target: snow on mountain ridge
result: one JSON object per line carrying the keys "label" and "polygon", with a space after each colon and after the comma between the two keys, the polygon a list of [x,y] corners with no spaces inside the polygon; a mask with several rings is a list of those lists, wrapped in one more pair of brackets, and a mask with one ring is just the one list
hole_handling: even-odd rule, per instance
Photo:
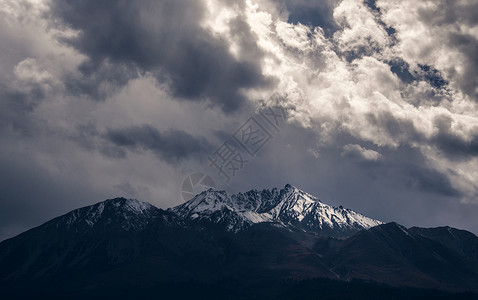
{"label": "snow on mountain ridge", "polygon": [[129,230],[139,230],[145,227],[149,220],[153,218],[157,208],[151,204],[134,199],[118,198],[114,198],[89,206],[74,210],[58,218],[57,222],[57,226],[61,226],[61,224],[65,224],[67,229],[75,225],[82,227],[91,228],[95,226],[99,223],[109,225],[114,219],[120,221],[122,228]]}
{"label": "snow on mountain ridge", "polygon": [[[293,227],[308,231],[330,233],[341,235],[372,227],[383,223],[360,214],[349,209],[333,207],[322,202],[317,198],[289,184],[282,189],[262,190],[261,192],[254,190],[244,193],[234,194],[230,196],[224,191],[218,191],[210,189],[201,193],[186,203],[170,209],[182,218],[196,221],[207,220],[211,221],[211,216],[224,222],[224,218],[217,215],[222,211],[235,213],[234,224],[240,224],[237,228],[232,226],[233,231],[240,231],[245,224],[267,223],[275,223],[287,227]],[[237,218],[241,219],[239,223]]]}
{"label": "snow on mountain ridge", "polygon": [[[168,210],[174,218],[184,226],[195,226],[194,224],[199,222],[203,225],[216,224],[229,231],[236,232],[258,223],[267,223],[293,230],[298,230],[333,236],[345,236],[383,223],[367,217],[354,211],[340,207],[333,207],[322,202],[316,197],[290,185],[286,185],[283,189],[265,189],[261,191],[255,190],[229,195],[224,191],[210,189],[199,194],[189,201]],[[148,203],[132,199],[117,198],[104,201],[91,206],[80,208],[60,217],[56,221],[58,226],[81,231],[99,227],[108,227],[115,224],[128,231],[136,231],[144,229],[148,223],[157,217],[161,210]]]}
{"label": "snow on mountain ridge", "polygon": [[[138,213],[144,213],[144,212],[149,210],[154,207],[154,206],[146,202],[144,202],[134,199],[117,198],[115,199],[111,199],[106,201],[111,201],[113,206],[119,208],[121,207],[126,209],[127,210]],[[119,201],[116,199],[120,199]]]}

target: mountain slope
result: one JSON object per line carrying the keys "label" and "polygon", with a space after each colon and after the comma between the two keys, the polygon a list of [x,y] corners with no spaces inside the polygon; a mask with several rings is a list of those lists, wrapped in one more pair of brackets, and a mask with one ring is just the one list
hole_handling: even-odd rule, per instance
{"label": "mountain slope", "polygon": [[259,191],[254,190],[244,193],[230,195],[223,191],[206,190],[189,201],[170,210],[182,218],[197,223],[211,223],[221,224],[228,230],[237,232],[253,224],[269,222],[288,228],[337,237],[350,235],[363,229],[367,229],[383,223],[383,222],[369,218],[351,210],[340,207],[333,207],[322,202],[315,197],[287,184],[283,190],[276,189]]}
{"label": "mountain slope", "polygon": [[70,275],[79,272],[87,273],[91,270],[106,270],[112,265],[116,265],[130,260],[136,256],[139,250],[141,242],[138,235],[150,222],[161,215],[162,211],[150,204],[131,199],[115,198],[90,206],[78,209],[49,221],[44,224],[5,241],[0,244],[0,280],[7,281],[42,279],[65,273]]}
{"label": "mountain slope", "polygon": [[358,279],[378,281],[393,285],[400,286],[406,285],[453,290],[465,287],[476,290],[478,283],[478,261],[470,259],[435,241],[414,233],[399,224],[393,222],[384,224],[362,231],[347,239],[339,241],[330,239],[327,244],[317,242],[315,249],[328,261],[332,271],[342,279],[349,280],[354,278]]}
{"label": "mountain slope", "polygon": [[455,251],[460,254],[475,260],[478,260],[478,237],[472,233],[464,230],[461,230],[447,226],[444,227],[430,228],[413,227],[408,230],[416,234],[430,239],[438,242]]}

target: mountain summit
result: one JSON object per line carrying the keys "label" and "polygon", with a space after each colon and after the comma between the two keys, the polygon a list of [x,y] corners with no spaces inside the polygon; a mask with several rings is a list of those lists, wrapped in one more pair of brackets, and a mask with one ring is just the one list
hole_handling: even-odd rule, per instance
{"label": "mountain summit", "polygon": [[114,198],[98,203],[94,205],[77,209],[56,219],[57,226],[63,226],[67,228],[76,227],[82,227],[89,228],[101,226],[106,227],[114,224],[119,226],[123,229],[129,231],[137,231],[142,229],[153,219],[159,209],[146,202],[142,202],[136,199]]}
{"label": "mountain summit", "polygon": [[202,192],[189,201],[170,210],[183,219],[198,223],[212,223],[221,224],[231,231],[237,232],[253,224],[262,223],[270,223],[287,228],[336,237],[350,235],[364,229],[370,228],[384,223],[365,216],[349,209],[341,207],[334,207],[324,203],[317,198],[291,185],[287,184],[281,191],[276,188],[259,191],[255,190],[229,195],[224,191],[218,191],[210,189]]}

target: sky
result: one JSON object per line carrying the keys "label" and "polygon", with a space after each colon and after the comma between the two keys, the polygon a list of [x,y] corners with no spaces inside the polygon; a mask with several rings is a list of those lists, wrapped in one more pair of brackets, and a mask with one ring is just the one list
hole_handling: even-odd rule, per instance
{"label": "sky", "polygon": [[83,1],[63,0],[1,0],[0,5],[0,241],[71,210],[120,196],[146,201],[164,209],[183,203],[190,178],[208,178],[195,186],[194,192],[208,185],[232,193],[283,186],[289,183],[332,205],[342,205],[384,222],[394,221],[407,226],[450,226],[478,232],[478,2],[471,0],[450,1],[374,0],[246,0],[230,1],[208,0]]}

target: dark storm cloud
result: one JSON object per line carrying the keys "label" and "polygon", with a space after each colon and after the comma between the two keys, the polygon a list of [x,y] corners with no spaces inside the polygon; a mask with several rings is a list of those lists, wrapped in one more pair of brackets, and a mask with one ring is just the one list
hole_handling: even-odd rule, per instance
{"label": "dark storm cloud", "polygon": [[385,153],[384,158],[378,161],[362,160],[358,161],[358,166],[363,170],[366,175],[376,180],[380,180],[381,177],[387,177],[390,181],[403,184],[408,189],[426,193],[450,197],[457,197],[464,196],[458,190],[453,187],[447,175],[440,172],[432,168],[425,163],[426,160],[419,150],[408,147],[400,147],[399,151],[384,150]]}
{"label": "dark storm cloud", "polygon": [[0,241],[30,228],[36,226],[73,208],[88,204],[95,199],[101,199],[105,197],[105,192],[99,196],[98,191],[94,191],[85,181],[78,181],[72,180],[71,176],[54,176],[49,172],[38,165],[33,158],[34,154],[30,155],[22,155],[2,150],[0,160],[0,202],[1,206],[0,213]]}
{"label": "dark storm cloud", "polygon": [[476,88],[478,85],[478,40],[473,36],[465,34],[450,34],[449,38],[451,44],[459,50],[467,59],[467,63],[464,67],[465,69],[464,76],[461,77],[459,82],[464,92],[473,97],[474,97],[475,101],[478,101],[478,92]]}
{"label": "dark storm cloud", "polygon": [[416,129],[414,124],[411,119],[399,118],[395,117],[390,111],[379,111],[375,113],[368,113],[366,117],[370,125],[376,128],[381,128],[389,136],[394,137],[399,144],[402,141],[410,142],[423,140],[423,135]]}
{"label": "dark storm cloud", "polygon": [[116,146],[108,141],[105,141],[101,134],[94,123],[90,122],[89,123],[77,125],[73,134],[68,137],[68,139],[74,142],[79,146],[84,149],[91,152],[96,151],[109,158],[122,159],[126,158],[126,153],[125,149]]}
{"label": "dark storm cloud", "polygon": [[[455,48],[465,57],[464,72],[458,79],[458,84],[464,92],[478,101],[478,92],[476,88],[478,85],[478,50],[478,41],[475,36],[462,32],[448,32],[446,35],[447,43],[451,48]],[[471,26],[478,24],[478,19],[475,12],[478,11],[478,3],[475,1],[465,1],[461,2],[453,1],[442,1],[437,3],[438,8],[433,11],[422,9],[419,10],[419,17],[427,24],[435,26],[459,26],[459,24],[465,24]],[[455,74],[456,70],[450,70],[453,77]]]}
{"label": "dark storm cloud", "polygon": [[474,25],[478,24],[478,20],[476,17],[476,13],[478,10],[478,3],[475,1],[459,1],[447,0],[435,3],[439,6],[437,10],[441,13],[432,13],[425,9],[419,9],[420,16],[431,22],[432,22],[438,25],[446,25],[450,24],[461,23],[470,25]]}
{"label": "dark storm cloud", "polygon": [[452,196],[456,197],[463,196],[461,193],[452,186],[450,181],[447,176],[441,173],[436,170],[415,165],[408,165],[404,169],[406,177],[403,178],[407,184],[410,188],[416,189],[435,194],[440,194],[446,196]]}
{"label": "dark storm cloud", "polygon": [[22,117],[27,114],[33,111],[37,104],[39,98],[43,96],[41,92],[35,97],[33,93],[33,95],[16,90],[11,89],[3,84],[0,84],[0,100],[1,98],[0,107],[1,107],[0,114],[0,127],[5,126],[15,119],[18,121],[18,117]]}
{"label": "dark storm cloud", "polygon": [[[86,80],[73,83],[69,89],[95,97],[102,95],[98,90],[104,81],[116,84],[122,84],[130,78],[137,76],[138,72],[146,71],[154,74],[159,81],[168,84],[173,94],[177,97],[191,100],[206,99],[218,104],[225,112],[231,112],[241,106],[245,100],[240,89],[259,87],[272,83],[262,75],[259,61],[260,55],[241,60],[236,59],[229,53],[227,41],[215,37],[200,26],[204,10],[199,1],[144,1],[138,2],[107,0],[99,2],[91,0],[81,1],[64,1],[54,0],[51,5],[52,15],[62,23],[80,32],[78,36],[73,38],[64,38],[63,41],[88,56],[89,60],[79,68]],[[241,30],[246,37],[250,29],[247,24],[243,24]],[[251,48],[255,48],[256,54],[260,52],[253,41],[249,41]],[[114,64],[112,76],[108,70],[110,64]],[[125,68],[120,73],[114,68]]]}
{"label": "dark storm cloud", "polygon": [[361,165],[365,169],[372,167],[377,166],[377,165],[382,157],[380,153],[374,150],[367,149],[357,144],[348,144],[343,147],[344,151],[341,152],[341,156],[351,161]]}
{"label": "dark storm cloud", "polygon": [[107,58],[99,62],[87,61],[79,66],[79,74],[68,74],[64,81],[65,88],[71,95],[76,96],[87,95],[92,99],[99,100],[104,99],[115,91],[120,87],[124,85],[131,79],[137,76],[139,74],[131,64],[111,64]]}
{"label": "dark storm cloud", "polygon": [[31,136],[38,130],[36,122],[32,119],[31,114],[40,103],[40,102],[44,100],[46,95],[44,89],[39,85],[32,84],[28,89],[18,89],[13,86],[12,82],[8,82],[4,83],[0,83],[0,130],[8,126],[21,133],[25,136]]}
{"label": "dark storm cloud", "polygon": [[[329,147],[324,149],[325,152],[336,152],[337,145],[342,145],[343,150],[340,154],[342,168],[347,172],[346,170],[358,168],[362,174],[378,182],[386,180],[404,189],[411,191],[433,195],[438,195],[446,197],[459,197],[463,196],[461,192],[454,188],[448,176],[428,165],[425,157],[419,148],[406,145],[401,145],[396,148],[386,147],[378,147],[372,143],[359,140],[349,135],[348,133],[343,132],[338,134]],[[401,127],[396,125],[390,126],[396,130]],[[409,132],[408,135],[413,135],[413,132]]]}
{"label": "dark storm cloud", "polygon": [[386,160],[381,166],[381,172],[394,181],[403,183],[406,187],[410,189],[427,193],[449,197],[459,197],[463,196],[461,192],[454,188],[447,175],[435,169],[431,166],[427,164],[426,158],[419,149],[409,146],[402,146],[397,149],[383,149],[383,154]]}
{"label": "dark storm cloud", "polygon": [[441,116],[434,119],[434,124],[440,131],[433,137],[431,142],[448,157],[452,159],[459,160],[466,160],[478,156],[478,128],[475,128],[473,135],[470,135],[468,140],[465,140],[464,138],[457,135],[452,132],[451,127],[453,120],[446,116]]}
{"label": "dark storm cloud", "polygon": [[132,150],[142,149],[151,151],[160,158],[170,163],[174,164],[189,158],[198,158],[210,152],[212,147],[206,139],[198,139],[183,131],[173,129],[163,132],[161,132],[155,128],[148,125],[144,125],[140,127],[135,126],[119,129],[109,129],[104,137],[117,146]]}

